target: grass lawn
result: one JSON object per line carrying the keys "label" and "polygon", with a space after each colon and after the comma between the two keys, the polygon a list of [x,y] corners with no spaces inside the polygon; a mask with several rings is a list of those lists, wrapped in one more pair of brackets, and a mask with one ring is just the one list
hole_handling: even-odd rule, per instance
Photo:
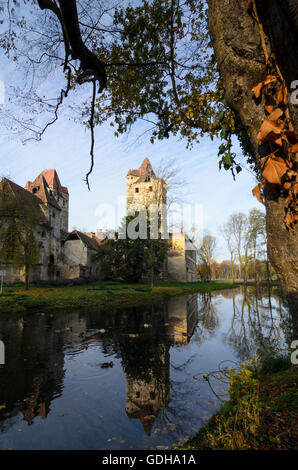
{"label": "grass lawn", "polygon": [[95,281],[85,285],[75,286],[42,286],[32,285],[27,292],[22,285],[9,285],[4,287],[2,296],[0,294],[0,313],[19,312],[23,312],[29,309],[43,311],[66,309],[93,308],[101,306],[130,306],[148,304],[161,301],[173,296],[193,293],[198,292],[210,292],[214,290],[228,289],[239,286],[230,282],[213,281],[207,282],[182,283],[174,282],[157,282],[152,290],[149,283],[127,284],[122,282],[110,281]]}
{"label": "grass lawn", "polygon": [[298,375],[298,365],[291,365],[289,357],[278,356],[269,358],[260,366],[253,369],[244,363],[239,374],[230,373],[230,401],[226,402],[218,414],[213,416],[207,425],[202,428],[195,437],[191,438],[181,449],[202,450],[217,450],[221,449],[228,450],[265,450],[298,449],[298,395],[297,391]]}

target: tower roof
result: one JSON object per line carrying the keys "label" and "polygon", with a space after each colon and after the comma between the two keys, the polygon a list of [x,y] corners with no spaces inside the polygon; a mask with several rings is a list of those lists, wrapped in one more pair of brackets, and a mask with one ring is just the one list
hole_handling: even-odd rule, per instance
{"label": "tower roof", "polygon": [[11,181],[5,178],[0,182],[0,189],[5,191],[5,192],[9,191],[16,202],[20,207],[26,207],[33,217],[40,221],[40,223],[45,224],[49,224],[42,210],[41,209],[41,205],[43,201],[38,197],[32,194],[24,188]]}
{"label": "tower roof", "polygon": [[41,174],[43,175],[48,185],[55,191],[56,191],[61,194],[68,195],[68,191],[67,187],[62,186],[59,179],[57,172],[54,168],[49,170],[43,170]]}
{"label": "tower roof", "polygon": [[142,163],[140,167],[137,169],[133,169],[129,170],[127,175],[135,176],[139,177],[138,182],[143,181],[148,177],[152,177],[154,178],[156,177],[149,159],[145,158]]}
{"label": "tower roof", "polygon": [[52,170],[43,170],[41,174],[43,175],[45,179],[49,186],[52,186],[54,190],[55,189],[57,190],[61,189],[61,184],[57,173],[55,169],[50,169]]}
{"label": "tower roof", "polygon": [[49,186],[45,178],[42,173],[32,182],[27,182],[25,189],[31,193],[33,192],[33,188],[38,188],[36,195],[39,199],[40,198],[43,203],[47,205],[49,204],[60,210],[61,210],[59,206],[56,201],[55,197],[51,194],[51,191]]}

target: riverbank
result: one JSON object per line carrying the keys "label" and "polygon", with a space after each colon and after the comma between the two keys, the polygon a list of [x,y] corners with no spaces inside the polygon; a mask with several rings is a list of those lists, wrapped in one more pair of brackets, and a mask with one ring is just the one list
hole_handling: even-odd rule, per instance
{"label": "riverbank", "polygon": [[214,290],[231,289],[239,286],[230,282],[220,282],[216,281],[187,283],[169,282],[157,282],[152,289],[148,283],[130,284],[112,281],[95,281],[84,285],[52,286],[42,286],[34,285],[30,287],[30,290],[26,291],[22,285],[15,285],[5,286],[2,295],[0,295],[0,313],[14,313],[23,312],[27,310],[37,310],[50,311],[57,310],[106,307],[135,306],[159,302],[171,297],[185,294],[210,292]]}
{"label": "riverbank", "polygon": [[298,445],[298,395],[297,391],[298,373],[298,366],[292,365],[288,357],[277,356],[268,358],[261,366],[253,366],[249,364],[243,364],[239,373],[235,374],[234,370],[230,370],[230,400],[224,404],[220,412],[213,416],[207,425],[202,428],[195,437],[191,438],[181,449],[202,450],[245,450],[249,449],[258,450],[297,449]]}

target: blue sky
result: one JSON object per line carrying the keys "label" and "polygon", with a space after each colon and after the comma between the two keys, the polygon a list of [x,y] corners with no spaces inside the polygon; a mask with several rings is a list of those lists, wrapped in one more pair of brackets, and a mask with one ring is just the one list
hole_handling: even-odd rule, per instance
{"label": "blue sky", "polygon": [[[262,208],[251,192],[256,183],[253,175],[248,170],[243,170],[234,181],[230,172],[219,171],[217,153],[218,142],[205,138],[191,150],[187,150],[184,142],[175,137],[157,142],[153,145],[149,142],[149,133],[137,141],[137,137],[142,131],[142,124],[137,124],[130,135],[117,138],[113,135],[113,129],[108,125],[96,128],[95,165],[90,181],[90,192],[83,180],[89,167],[90,134],[81,125],[70,120],[65,112],[55,124],[49,127],[40,142],[30,141],[24,146],[20,139],[13,138],[9,131],[5,130],[0,136],[1,150],[0,158],[1,164],[0,175],[7,176],[23,187],[28,180],[33,180],[42,170],[56,168],[62,185],[68,187],[70,195],[70,230],[74,227],[82,230],[93,231],[103,225],[99,217],[98,207],[102,204],[111,204],[117,208],[119,197],[125,198],[125,179],[128,169],[139,167],[145,157],[149,157],[153,167],[158,165],[161,159],[175,160],[181,175],[188,182],[185,191],[185,202],[192,205],[201,204],[203,208],[204,230],[217,237],[217,246],[216,259],[221,260],[227,258],[228,254],[218,231],[219,227],[225,222],[230,214],[236,211],[248,212],[255,207]],[[7,83],[10,66],[0,73],[0,79]]]}

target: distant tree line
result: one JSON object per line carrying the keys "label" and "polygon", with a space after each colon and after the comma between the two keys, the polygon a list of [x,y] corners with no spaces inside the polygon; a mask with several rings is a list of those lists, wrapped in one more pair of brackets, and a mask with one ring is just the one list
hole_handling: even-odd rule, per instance
{"label": "distant tree line", "polygon": [[213,279],[230,279],[234,282],[235,279],[242,279],[245,283],[249,278],[257,281],[272,278],[275,274],[273,269],[268,260],[266,226],[265,213],[257,209],[252,209],[247,216],[242,212],[236,212],[230,215],[226,222],[220,228],[220,235],[224,240],[230,256],[228,260],[225,260],[220,263],[215,261],[216,239],[213,235],[205,235],[200,242],[198,249],[198,262],[197,267],[199,280],[207,281]]}

